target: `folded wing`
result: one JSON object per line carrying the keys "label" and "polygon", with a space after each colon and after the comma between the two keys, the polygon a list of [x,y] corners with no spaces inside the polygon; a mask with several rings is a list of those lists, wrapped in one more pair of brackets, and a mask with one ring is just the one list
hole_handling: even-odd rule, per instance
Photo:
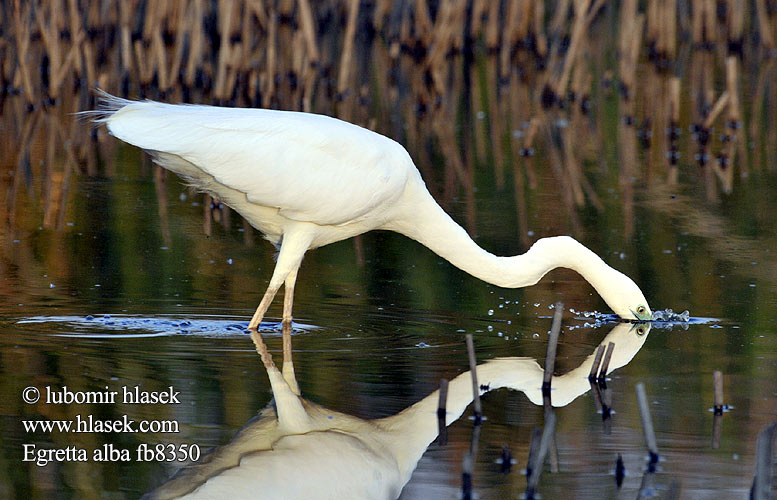
{"label": "folded wing", "polygon": [[394,141],[371,131],[337,119],[315,114],[258,109],[224,108],[207,106],[118,101],[124,105],[105,119],[110,130],[117,138],[146,150],[177,156],[194,166],[182,173],[194,184],[216,181],[232,189],[245,193],[248,200],[259,205],[278,208],[283,215],[292,219],[326,225],[344,224],[386,207],[401,195],[409,175],[418,173],[405,149]]}

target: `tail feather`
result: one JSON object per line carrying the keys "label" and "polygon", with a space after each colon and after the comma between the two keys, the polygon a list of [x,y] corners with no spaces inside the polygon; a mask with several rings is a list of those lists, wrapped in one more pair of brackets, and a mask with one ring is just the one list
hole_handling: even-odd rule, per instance
{"label": "tail feather", "polygon": [[82,111],[76,114],[81,118],[89,120],[97,124],[106,123],[111,116],[122,108],[136,101],[134,101],[114,96],[99,88],[93,89],[98,98],[98,102],[97,109]]}

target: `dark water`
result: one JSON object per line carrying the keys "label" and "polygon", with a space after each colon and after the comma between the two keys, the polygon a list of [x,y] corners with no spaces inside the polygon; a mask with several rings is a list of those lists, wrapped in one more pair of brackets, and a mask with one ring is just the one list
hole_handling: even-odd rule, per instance
{"label": "dark water", "polygon": [[[2,235],[0,294],[0,498],[135,498],[163,483],[183,463],[136,459],[140,445],[196,445],[203,451],[225,443],[271,400],[270,383],[251,341],[243,330],[266,285],[273,266],[274,249],[234,214],[225,224],[213,219],[207,236],[203,228],[208,201],[184,188],[172,175],[162,180],[137,150],[102,137],[97,174],[72,177],[60,225],[44,227],[44,178],[34,160],[12,205],[16,213]],[[571,208],[562,201],[554,174],[546,167],[553,145],[537,146],[537,188],[514,191],[510,171],[500,188],[486,156],[470,155],[478,171],[472,192],[454,188],[443,204],[486,249],[501,254],[517,254],[538,237],[571,233],[640,285],[654,310],[690,311],[694,321],[655,325],[607,380],[614,411],[607,434],[589,389],[556,410],[559,473],[543,472],[539,489],[544,498],[636,498],[647,458],[634,386],[645,383],[662,460],[652,482],[661,497],[676,483],[683,498],[746,498],[752,481],[756,435],[777,412],[777,321],[776,306],[777,178],[771,165],[757,163],[728,196],[706,188],[697,166],[686,159],[675,184],[654,173],[630,184],[628,197],[617,179],[623,145],[614,107],[618,96],[601,96],[599,139],[603,148],[589,176],[604,209]],[[554,302],[563,301],[567,309],[558,350],[557,376],[582,365],[616,325],[584,315],[607,307],[579,275],[557,269],[531,289],[503,290],[472,278],[404,236],[379,231],[310,252],[303,263],[295,294],[294,363],[302,396],[320,406],[363,419],[391,416],[431,394],[443,378],[452,378],[468,369],[464,333],[474,334],[478,362],[511,355],[543,361]],[[526,489],[523,474],[533,428],[544,425],[543,411],[522,392],[502,389],[483,396],[483,427],[472,481],[478,498],[514,498]],[[469,408],[449,429],[447,446],[429,446],[399,498],[459,498],[462,456],[469,450],[472,426]],[[21,394],[30,387],[79,391],[121,391],[123,387],[179,392],[180,404],[25,404]],[[103,419],[165,420],[179,423],[177,433],[73,433],[26,431],[21,420],[68,420],[80,415]],[[75,447],[92,452],[107,445],[132,451],[129,461],[54,461],[42,467],[23,460],[25,443],[40,449]],[[435,193],[447,193],[444,156],[433,142],[410,147]],[[712,448],[712,372],[723,372],[725,402],[732,407],[723,417],[719,447]],[[280,350],[280,300],[270,310],[263,337],[279,363]],[[505,444],[517,462],[509,474],[502,474],[496,462]],[[397,115],[375,113],[380,131],[397,130]],[[617,454],[622,455],[627,474],[619,489],[613,474]],[[636,156],[635,171],[648,172],[648,152]],[[479,119],[474,111],[461,125],[467,131]],[[463,139],[462,150],[477,148]],[[4,188],[15,182],[6,174]]]}

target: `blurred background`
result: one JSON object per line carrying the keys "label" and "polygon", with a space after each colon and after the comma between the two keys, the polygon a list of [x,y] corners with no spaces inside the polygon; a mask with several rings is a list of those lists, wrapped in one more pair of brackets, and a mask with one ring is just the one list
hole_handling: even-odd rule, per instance
{"label": "blurred background", "polygon": [[[654,309],[688,310],[703,323],[652,331],[640,354],[613,375],[614,432],[605,434],[590,395],[558,411],[560,472],[544,475],[539,489],[550,498],[634,498],[638,493],[645,457],[633,386],[645,381],[665,462],[657,475],[659,497],[680,488],[682,498],[746,498],[752,481],[756,434],[777,415],[776,295],[777,187],[777,2],[769,0],[405,0],[183,0],[173,1],[0,1],[0,496],[7,498],[134,498],[160,484],[179,463],[53,463],[43,467],[21,462],[23,443],[95,449],[107,442],[132,450],[140,443],[195,442],[206,448],[224,443],[270,400],[269,385],[250,340],[241,333],[272,273],[274,248],[220,201],[190,190],[137,149],[121,143],[75,113],[97,107],[95,88],[128,98],[308,111],[343,118],[393,138],[407,148],[436,200],[486,249],[501,256],[521,253],[540,237],[570,233],[638,283]],[[363,418],[383,417],[403,410],[467,367],[462,333],[474,333],[479,360],[500,356],[544,357],[552,303],[561,299],[567,307],[556,372],[576,368],[613,326],[591,324],[581,313],[607,308],[589,285],[572,271],[556,270],[533,288],[506,291],[478,281],[401,235],[374,232],[310,252],[303,263],[295,299],[295,363],[303,395],[326,407]],[[520,464],[526,460],[532,427],[543,424],[542,411],[518,393],[489,394],[474,481],[480,499],[518,495],[526,485],[518,465],[506,476],[492,463],[506,443]],[[181,406],[25,405],[19,394],[28,385],[94,390],[139,384],[158,391],[174,385],[186,400]],[[461,456],[469,449],[470,421],[463,419],[452,426],[449,445],[429,448],[401,498],[454,498],[459,494]],[[72,418],[76,414],[178,419],[183,429],[178,435],[24,433],[19,418]],[[720,446],[711,447],[712,370],[723,370],[727,397],[735,409],[725,415]],[[611,475],[617,453],[622,453],[629,473],[620,489]],[[266,334],[271,352],[280,352],[280,333],[271,327]],[[269,320],[280,318],[280,304],[273,305]]]}

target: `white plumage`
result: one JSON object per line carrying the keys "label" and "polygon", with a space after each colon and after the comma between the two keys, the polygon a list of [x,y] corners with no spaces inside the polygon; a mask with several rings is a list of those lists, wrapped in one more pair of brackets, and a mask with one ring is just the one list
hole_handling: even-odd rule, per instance
{"label": "white plumage", "polygon": [[[365,129],[346,122],[315,114],[269,110],[188,105],[174,105],[143,101],[125,106],[108,120],[109,130],[117,137],[146,150],[174,155],[195,166],[195,172],[181,166],[180,174],[189,177],[197,186],[203,173],[211,176],[216,183],[245,194],[248,203],[278,208],[281,215],[291,220],[326,225],[350,224],[368,215],[380,206],[396,202],[410,174],[418,175],[406,151],[397,143]],[[168,165],[164,159],[162,165],[176,171],[176,161]],[[359,189],[332,189],[357,185]]]}
{"label": "white plumage", "polygon": [[[167,482],[146,496],[142,500],[203,499],[275,499],[390,500],[398,497],[428,446],[438,435],[438,390],[394,416],[372,420],[365,420],[325,408],[300,397],[295,377],[288,372],[284,361],[284,374],[279,373],[259,335],[252,333],[270,380],[275,401],[240,430],[229,443],[216,449],[199,462],[181,470]],[[542,405],[543,370],[533,358],[498,358],[477,366],[477,373],[482,393],[502,388],[522,391],[534,404]],[[619,323],[600,344],[616,343],[608,369],[609,373],[629,362],[645,342],[650,326]],[[591,354],[579,367],[553,378],[551,396],[553,406],[565,406],[592,387],[587,377],[596,354]],[[445,425],[449,425],[460,417],[473,398],[471,374],[466,372],[450,380]]]}
{"label": "white plumage", "polygon": [[285,284],[283,323],[290,323],[294,282],[305,251],[375,229],[393,230],[419,241],[461,269],[481,279],[503,287],[531,286],[554,267],[568,267],[580,273],[592,284],[616,314],[628,319],[650,319],[651,313],[644,296],[632,279],[613,269],[572,237],[541,238],[525,254],[512,257],[497,257],[480,248],[433,200],[406,150],[396,142],[377,133],[337,119],[315,114],[257,109],[240,109],[193,105],[169,105],[150,101],[136,102],[105,96],[101,119],[115,137],[148,151],[158,164],[182,176],[189,183],[227,203],[280,248],[278,260],[266,292],[248,327],[256,330],[280,286]]}

